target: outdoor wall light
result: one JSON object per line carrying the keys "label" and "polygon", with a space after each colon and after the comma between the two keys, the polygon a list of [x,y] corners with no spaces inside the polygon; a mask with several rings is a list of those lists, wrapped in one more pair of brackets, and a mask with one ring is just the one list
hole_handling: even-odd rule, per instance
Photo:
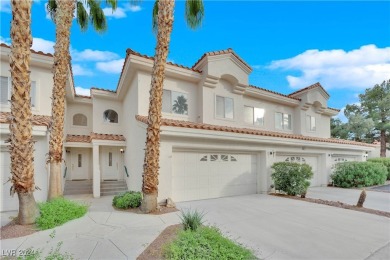
{"label": "outdoor wall light", "polygon": [[66,150],[66,153],[70,153],[70,150]]}
{"label": "outdoor wall light", "polygon": [[271,151],[269,153],[270,155],[274,155],[272,154],[275,152]]}
{"label": "outdoor wall light", "polygon": [[120,153],[123,154],[125,153],[125,150],[124,149],[120,149]]}

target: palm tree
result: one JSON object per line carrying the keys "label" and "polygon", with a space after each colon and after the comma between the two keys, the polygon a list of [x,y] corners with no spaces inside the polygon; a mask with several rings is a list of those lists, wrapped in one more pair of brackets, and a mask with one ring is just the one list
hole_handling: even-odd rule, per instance
{"label": "palm tree", "polygon": [[11,158],[12,186],[11,190],[12,196],[15,192],[18,194],[19,204],[18,223],[22,225],[30,224],[34,223],[39,211],[38,210],[33,193],[35,189],[34,176],[34,158],[33,154],[34,150],[34,143],[32,137],[32,117],[30,97],[30,92],[31,86],[29,65],[31,52],[32,38],[30,26],[31,22],[31,0],[11,0],[12,11],[11,34],[11,41],[10,66],[12,82],[11,113],[12,119],[10,123],[10,154]]}
{"label": "palm tree", "polygon": [[[52,119],[49,146],[50,179],[49,186],[48,200],[62,196],[61,173],[61,165],[63,158],[64,114],[65,108],[65,94],[66,85],[70,63],[69,44],[70,46],[70,31],[72,23],[74,9],[77,5],[77,20],[82,30],[86,30],[88,26],[89,20],[93,25],[95,30],[100,32],[106,30],[106,20],[102,9],[100,5],[100,0],[49,0],[47,7],[50,14],[56,25],[56,43],[54,47],[54,53],[53,78],[54,84],[52,94]],[[107,0],[106,2],[115,10],[117,6],[117,0]],[[87,13],[85,6],[90,7],[90,14]]]}
{"label": "palm tree", "polygon": [[173,108],[172,106],[174,112],[178,114],[187,114],[188,108],[187,99],[183,96],[185,95],[179,95],[175,101],[174,99],[174,101]]}
{"label": "palm tree", "polygon": [[[145,213],[149,213],[157,208],[158,184],[158,177],[160,153],[160,131],[162,112],[162,105],[163,83],[165,75],[165,66],[169,50],[170,36],[172,31],[173,21],[174,0],[166,0],[160,1],[156,0],[153,10],[153,26],[157,31],[157,44],[154,59],[154,64],[152,72],[150,95],[149,103],[148,122],[146,141],[142,190],[143,192],[143,198],[141,206],[141,210]],[[191,28],[195,28],[201,24],[204,12],[203,0],[186,0],[185,15],[187,23]]]}

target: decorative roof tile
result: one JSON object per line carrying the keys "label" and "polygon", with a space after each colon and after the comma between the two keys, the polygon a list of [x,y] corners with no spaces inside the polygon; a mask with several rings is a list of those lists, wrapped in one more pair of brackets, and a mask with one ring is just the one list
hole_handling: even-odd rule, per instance
{"label": "decorative roof tile", "polygon": [[[315,137],[299,135],[284,133],[270,131],[258,130],[253,129],[222,126],[191,122],[178,120],[166,119],[162,119],[161,123],[163,127],[164,126],[179,127],[197,129],[217,131],[246,134],[274,137],[281,138],[303,140],[307,141],[333,143],[363,146],[370,147],[375,147],[371,144],[363,143],[346,140],[341,139],[327,138]],[[136,120],[147,124],[148,120],[147,116],[136,115]]]}
{"label": "decorative roof tile", "polygon": [[289,95],[287,95],[277,92],[263,88],[257,86],[251,85],[248,86],[256,89],[259,89],[264,91],[278,95],[288,98],[300,101],[302,100],[299,98],[293,97]]}
{"label": "decorative roof tile", "polygon": [[204,53],[192,67],[192,69],[193,69],[199,64],[201,60],[207,56],[213,56],[227,54],[232,54],[245,65],[245,66],[251,70],[252,68],[241,58],[234,52],[232,48],[229,48],[225,50],[213,51]]}
{"label": "decorative roof tile", "polygon": [[293,96],[299,93],[312,89],[316,88],[320,88],[329,96],[330,96],[328,92],[323,88],[319,82],[315,83],[307,87],[301,89],[289,94],[288,96]]}
{"label": "decorative roof tile", "polygon": [[[35,54],[41,55],[49,57],[53,57],[53,54],[49,53],[45,53],[41,51],[36,51],[32,49],[31,48],[31,52]],[[12,47],[6,44],[2,43],[1,42],[0,47],[3,47],[10,48]]]}
{"label": "decorative roof tile", "polygon": [[126,141],[125,137],[123,135],[107,134],[93,133],[93,132],[89,135],[74,135],[68,134],[66,138],[66,142],[76,142],[89,143],[93,140],[100,140],[119,141]]}
{"label": "decorative roof tile", "polygon": [[[49,127],[50,125],[51,118],[50,116],[40,115],[32,115],[32,124],[38,126],[44,126]],[[11,113],[9,112],[0,112],[0,123],[5,123],[9,124],[11,120]]]}

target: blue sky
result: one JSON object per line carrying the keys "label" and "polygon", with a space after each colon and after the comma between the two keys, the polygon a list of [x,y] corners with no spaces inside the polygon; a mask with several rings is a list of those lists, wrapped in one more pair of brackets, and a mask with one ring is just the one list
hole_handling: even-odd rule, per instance
{"label": "blue sky", "polygon": [[[254,69],[250,77],[251,84],[286,94],[319,81],[330,94],[331,98],[328,105],[337,108],[343,108],[346,104],[358,102],[358,94],[363,93],[365,89],[390,78],[390,1],[347,1],[343,2],[335,1],[205,1],[205,16],[202,26],[196,30],[192,30],[187,27],[184,20],[184,1],[177,1],[175,8],[175,19],[170,48],[169,61],[191,67],[204,52],[231,48]],[[108,31],[102,34],[95,33],[91,27],[87,32],[81,32],[75,20],[72,27],[71,40],[72,64],[77,90],[84,95],[91,86],[109,89],[116,89],[127,47],[141,53],[153,56],[156,40],[151,28],[152,1],[142,1],[136,6],[131,6],[128,1],[119,1],[119,7],[115,13],[107,8],[108,22]],[[55,27],[45,11],[45,1],[34,0],[32,16],[33,49],[52,53],[55,39]],[[1,20],[0,41],[9,44],[9,36],[11,15],[9,1],[1,0]]]}

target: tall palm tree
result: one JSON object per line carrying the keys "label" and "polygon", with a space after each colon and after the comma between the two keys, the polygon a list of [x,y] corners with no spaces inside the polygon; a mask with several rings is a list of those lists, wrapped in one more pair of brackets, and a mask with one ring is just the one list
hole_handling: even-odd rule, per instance
{"label": "tall palm tree", "polygon": [[18,223],[24,225],[34,223],[39,211],[36,204],[33,193],[35,189],[34,176],[34,158],[33,154],[34,150],[34,143],[32,137],[32,117],[30,97],[30,92],[31,86],[29,65],[31,52],[32,38],[30,26],[31,22],[31,0],[11,0],[12,11],[11,34],[11,41],[10,66],[12,82],[11,110],[10,135],[10,151],[11,161],[12,183],[11,194],[17,193],[19,201]]}
{"label": "tall palm tree", "polygon": [[[70,65],[70,55],[69,51],[70,39],[70,31],[72,23],[73,15],[76,5],[77,7],[77,20],[82,30],[86,30],[88,26],[89,20],[93,25],[95,30],[100,32],[106,30],[106,19],[100,4],[100,0],[49,0],[47,8],[56,25],[56,43],[54,47],[54,53],[53,78],[54,84],[52,94],[52,119],[49,144],[49,156],[48,160],[50,164],[50,175],[48,200],[62,196],[61,171],[61,165],[63,158],[64,115],[65,107],[65,92],[68,73],[68,69]],[[117,6],[117,0],[109,0],[105,1],[115,10]],[[85,7],[91,8],[89,15]]]}
{"label": "tall palm tree", "polygon": [[[152,73],[149,104],[148,121],[144,166],[142,192],[143,190],[143,198],[141,206],[141,210],[145,213],[149,213],[157,208],[158,184],[158,177],[160,153],[160,131],[162,112],[162,105],[163,83],[165,75],[165,67],[169,49],[170,37],[172,30],[174,17],[173,16],[175,0],[166,0],[160,1],[156,0],[153,10],[153,26],[157,31],[157,42]],[[204,12],[203,0],[186,0],[185,15],[188,26],[194,28],[201,24]]]}

